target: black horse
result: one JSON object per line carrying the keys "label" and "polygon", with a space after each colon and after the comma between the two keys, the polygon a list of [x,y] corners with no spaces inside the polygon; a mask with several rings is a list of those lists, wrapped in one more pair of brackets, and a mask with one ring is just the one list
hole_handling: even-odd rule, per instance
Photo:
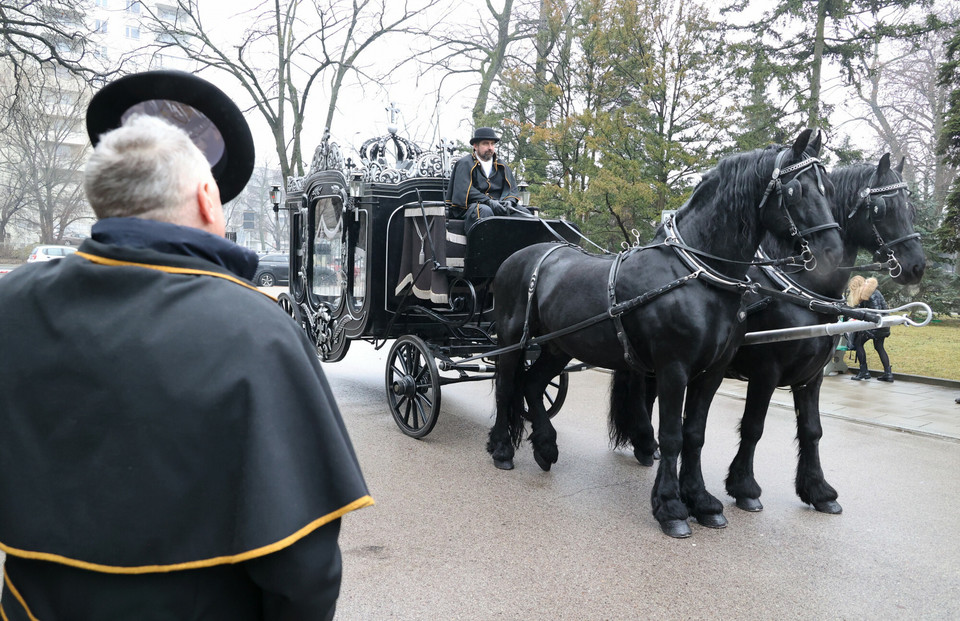
{"label": "black horse", "polygon": [[[545,471],[558,459],[556,433],[541,402],[545,386],[574,358],[592,365],[621,371],[646,370],[657,373],[660,404],[660,446],[663,456],[652,492],[653,514],[666,534],[676,537],[690,536],[688,517],[692,513],[702,525],[718,528],[725,526],[722,503],[706,491],[699,464],[708,408],[744,330],[740,318],[743,294],[750,286],[742,279],[766,229],[800,247],[810,261],[810,248],[804,236],[810,236],[821,265],[834,267],[840,259],[841,242],[819,162],[820,136],[811,141],[811,130],[806,130],[787,148],[777,146],[725,158],[705,176],[674,220],[661,227],[650,246],[632,249],[613,258],[590,255],[575,247],[552,244],[533,245],[512,255],[500,268],[493,283],[500,346],[522,346],[499,356],[496,375],[497,416],[486,446],[498,468],[509,469],[523,434],[524,398],[528,404],[534,458]],[[542,351],[534,364],[524,371],[524,348],[539,344]],[[678,478],[677,469],[682,448],[683,458]],[[686,390],[686,417],[681,416]]]}
{"label": "black horse", "polygon": [[[823,513],[841,513],[835,489],[825,481],[819,455],[820,425],[819,398],[823,369],[833,354],[839,337],[820,337],[740,347],[730,364],[726,375],[749,381],[744,414],[740,425],[741,443],[726,480],[726,489],[742,510],[761,511],[761,489],[753,475],[754,450],[761,436],[770,399],[778,386],[791,386],[797,415],[798,463],[795,485],[800,499]],[[888,153],[875,165],[853,165],[832,172],[839,221],[843,222],[843,265],[852,266],[860,248],[874,251],[874,259],[885,263],[897,283],[912,284],[922,279],[925,259],[918,235],[913,228],[914,210],[908,201],[901,175],[904,162],[892,170]],[[809,310],[810,301],[825,306],[840,303],[850,269],[802,271],[789,274],[783,269],[751,268],[750,276],[764,287],[797,293],[806,301],[807,307],[768,297],[760,297],[747,317],[746,330],[750,332],[835,322],[836,315]],[[656,378],[620,371],[615,374],[611,395],[611,438],[616,445],[633,444],[638,460],[647,466],[652,462],[650,416],[656,385]],[[767,235],[761,244],[764,252],[774,255],[789,249],[776,236]]]}

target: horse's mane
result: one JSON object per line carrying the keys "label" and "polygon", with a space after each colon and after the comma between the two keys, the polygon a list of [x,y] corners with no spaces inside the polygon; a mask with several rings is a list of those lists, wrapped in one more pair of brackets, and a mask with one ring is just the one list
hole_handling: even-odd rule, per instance
{"label": "horse's mane", "polygon": [[844,222],[859,200],[859,193],[868,183],[876,168],[876,164],[854,164],[838,168],[831,171],[830,176],[835,188],[835,202],[839,210],[840,221]]}
{"label": "horse's mane", "polygon": [[[705,173],[688,200],[677,213],[677,223],[681,222],[684,218],[706,208],[715,208],[714,221],[717,226],[723,226],[730,223],[730,218],[737,218],[738,239],[746,239],[755,222],[750,219],[753,213],[752,208],[758,207],[771,174],[776,156],[785,147],[781,145],[771,145],[765,148],[726,156],[719,161],[716,166]],[[740,211],[734,211],[730,206],[740,206]]]}

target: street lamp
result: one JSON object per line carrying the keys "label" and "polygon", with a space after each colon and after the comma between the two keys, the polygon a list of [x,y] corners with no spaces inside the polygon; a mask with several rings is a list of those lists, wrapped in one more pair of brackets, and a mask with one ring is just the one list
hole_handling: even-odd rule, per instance
{"label": "street lamp", "polygon": [[281,189],[279,185],[272,185],[269,195],[271,203],[273,204],[273,209],[276,218],[278,218],[279,208],[280,203],[281,199]]}

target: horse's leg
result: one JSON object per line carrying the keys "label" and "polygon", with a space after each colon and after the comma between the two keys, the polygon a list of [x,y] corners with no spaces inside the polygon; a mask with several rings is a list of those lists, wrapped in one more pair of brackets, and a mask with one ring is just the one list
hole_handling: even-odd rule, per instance
{"label": "horse's leg", "polygon": [[739,427],[740,435],[740,443],[738,451],[730,465],[725,484],[727,493],[736,499],[736,506],[743,510],[754,512],[761,511],[763,507],[759,499],[762,491],[754,476],[754,459],[756,447],[763,433],[765,419],[771,398],[776,388],[776,382],[761,372],[749,380],[744,411]]}
{"label": "horse's leg", "polygon": [[819,456],[819,441],[822,436],[819,407],[819,397],[822,380],[822,375],[818,375],[813,381],[803,386],[792,386],[797,417],[798,463],[795,485],[797,493],[802,501],[813,506],[817,511],[832,514],[842,513],[842,507],[836,501],[838,495],[836,491],[825,479]]}
{"label": "horse's leg", "polygon": [[495,380],[496,390],[496,420],[489,433],[487,448],[493,459],[495,466],[500,469],[509,470],[513,468],[513,458],[523,432],[522,408],[523,394],[521,389],[523,368],[522,362],[523,352],[510,352],[499,356]]}
{"label": "horse's leg", "polygon": [[657,446],[651,421],[652,403],[656,396],[656,378],[651,374],[652,384],[645,374],[624,370],[617,370],[614,375],[611,386],[610,412],[609,417],[610,439],[615,449],[624,446],[629,442],[633,447],[635,457],[641,465],[652,467]]}
{"label": "horse's leg", "polygon": [[691,530],[687,520],[689,514],[686,506],[680,499],[680,489],[677,467],[683,440],[682,418],[683,398],[686,382],[686,374],[682,369],[675,368],[668,370],[661,370],[658,377],[657,394],[659,401],[659,439],[661,458],[651,495],[652,511],[664,533],[672,537],[682,538],[691,536]]}
{"label": "horse's leg", "polygon": [[723,379],[722,365],[719,371],[712,370],[705,373],[692,382],[687,388],[685,419],[682,426],[683,435],[681,468],[679,476],[681,498],[691,513],[701,525],[713,528],[724,528],[728,523],[723,514],[723,505],[718,499],[710,494],[706,489],[702,474],[701,459],[702,448],[704,443],[707,417],[710,404]]}
{"label": "horse's leg", "polygon": [[549,471],[551,467],[558,459],[557,435],[543,404],[543,394],[549,382],[559,374],[570,360],[569,356],[556,354],[543,350],[535,362],[524,374],[523,390],[528,412],[527,417],[531,422],[532,430],[530,436],[536,462],[545,471]]}

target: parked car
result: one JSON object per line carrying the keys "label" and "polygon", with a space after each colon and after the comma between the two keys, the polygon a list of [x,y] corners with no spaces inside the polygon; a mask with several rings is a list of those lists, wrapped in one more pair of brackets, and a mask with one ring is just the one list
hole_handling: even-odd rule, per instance
{"label": "parked car", "polygon": [[76,248],[71,246],[53,245],[42,245],[34,248],[28,257],[27,262],[33,262],[55,260],[76,252]]}
{"label": "parked car", "polygon": [[289,254],[263,254],[259,260],[259,265],[253,277],[253,282],[259,286],[268,287],[288,283],[289,277]]}

